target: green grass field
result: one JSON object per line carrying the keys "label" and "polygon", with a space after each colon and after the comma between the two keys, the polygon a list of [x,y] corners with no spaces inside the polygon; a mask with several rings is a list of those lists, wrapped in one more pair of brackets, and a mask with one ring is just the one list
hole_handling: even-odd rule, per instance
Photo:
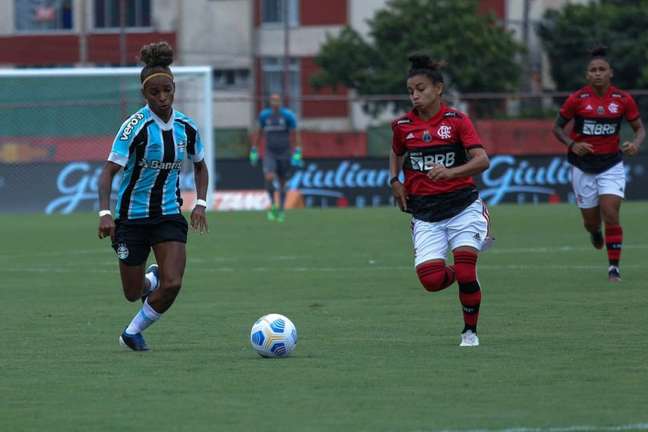
{"label": "green grass field", "polygon": [[[0,215],[1,330],[0,373],[0,431],[402,431],[406,432],[483,430],[536,431],[648,430],[648,311],[647,255],[648,233],[645,228],[648,203],[625,203],[622,212],[625,240],[621,284],[608,284],[606,254],[591,247],[575,206],[501,206],[491,209],[496,246],[480,258],[479,276],[484,292],[479,331],[482,346],[471,350],[457,347],[462,323],[456,285],[436,295],[427,293],[419,286],[412,264],[408,218],[394,209],[303,210],[289,213],[285,225],[266,222],[262,213],[210,214],[210,235],[190,234],[184,288],[172,310],[146,332],[151,353],[123,352],[116,338],[139,307],[122,298],[116,259],[107,242],[96,239],[96,217],[92,214],[70,216]],[[287,359],[262,359],[249,347],[249,329],[257,317],[270,312],[284,313],[296,323],[300,338],[296,351]]]}

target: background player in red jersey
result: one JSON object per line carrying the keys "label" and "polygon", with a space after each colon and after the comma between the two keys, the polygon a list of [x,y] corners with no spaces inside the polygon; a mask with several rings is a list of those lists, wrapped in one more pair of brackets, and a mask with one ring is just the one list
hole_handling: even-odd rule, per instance
{"label": "background player in red jersey", "polygon": [[[636,155],[645,136],[645,130],[636,104],[631,95],[611,85],[613,71],[605,55],[605,47],[597,47],[591,53],[592,57],[587,68],[586,77],[588,84],[570,95],[562,107],[554,125],[553,131],[556,137],[568,147],[568,160],[572,165],[572,182],[578,206],[580,207],[585,228],[590,233],[592,244],[599,250],[606,244],[609,263],[608,276],[610,281],[616,282],[621,280],[619,265],[621,254],[623,234],[619,216],[620,208],[625,189],[625,171],[622,159],[622,154],[630,156]],[[619,149],[621,123],[624,118],[629,122],[635,133],[634,139],[623,143]],[[569,135],[565,131],[565,126],[573,119],[574,125]],[[601,232],[601,219],[605,224],[605,241]]]}
{"label": "background player in red jersey", "polygon": [[[459,296],[463,309],[464,327],[460,346],[478,346],[477,324],[481,299],[481,291],[476,272],[477,255],[485,246],[488,234],[488,212],[481,200],[471,176],[482,172],[489,167],[489,161],[471,122],[465,114],[447,107],[441,100],[444,87],[443,77],[439,70],[441,66],[424,55],[409,56],[411,67],[408,74],[407,87],[413,110],[392,122],[393,138],[390,160],[391,185],[394,198],[402,210],[412,214],[411,228],[414,247],[416,273],[425,289],[432,292],[445,289],[456,280],[459,286]],[[446,257],[450,249],[454,256],[454,265],[446,266]],[[398,178],[402,167],[405,177],[404,185]]]}

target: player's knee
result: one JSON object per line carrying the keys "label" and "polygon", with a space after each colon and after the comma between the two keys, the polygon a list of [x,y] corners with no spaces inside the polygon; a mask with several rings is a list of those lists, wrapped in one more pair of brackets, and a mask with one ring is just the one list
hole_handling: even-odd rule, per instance
{"label": "player's knee", "polygon": [[592,233],[600,231],[600,224],[595,223],[588,221],[584,221],[584,226],[587,231]]}
{"label": "player's knee", "polygon": [[140,300],[142,295],[141,290],[139,292],[134,290],[125,290],[124,293],[125,298],[130,302],[134,302]]}
{"label": "player's knee", "polygon": [[479,283],[475,280],[474,281],[468,282],[460,282],[458,283],[460,294],[471,294],[476,293],[480,291],[480,287]]}
{"label": "player's knee", "polygon": [[448,282],[445,267],[445,263],[441,261],[429,263],[423,263],[416,268],[417,275],[423,287],[428,291],[432,292],[442,290],[448,286]]}
{"label": "player's knee", "polygon": [[170,277],[168,278],[163,278],[161,282],[162,294],[168,296],[175,297],[181,289],[182,281],[182,277]]}
{"label": "player's knee", "polygon": [[612,225],[619,225],[619,212],[614,209],[602,210],[602,217],[603,221],[607,226]]}
{"label": "player's knee", "polygon": [[453,252],[454,258],[456,278],[460,286],[463,284],[471,283],[476,281],[476,265],[478,256],[477,253],[470,251],[457,251]]}

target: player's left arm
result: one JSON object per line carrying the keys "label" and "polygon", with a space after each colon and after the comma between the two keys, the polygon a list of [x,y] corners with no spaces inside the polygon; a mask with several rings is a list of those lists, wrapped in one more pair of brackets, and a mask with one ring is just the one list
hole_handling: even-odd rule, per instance
{"label": "player's left arm", "polygon": [[294,143],[291,139],[291,151],[292,155],[291,160],[291,164],[296,167],[300,167],[303,165],[302,156],[302,148],[301,133],[297,122],[296,115],[292,111],[286,110],[284,114],[285,114],[285,119],[287,124],[290,129],[294,129]]}
{"label": "player's left arm", "polygon": [[300,148],[302,147],[301,132],[299,127],[297,125],[295,128],[295,148]]}
{"label": "player's left arm", "polygon": [[625,117],[628,121],[633,129],[635,135],[633,140],[624,142],[621,147],[624,154],[631,156],[633,156],[639,153],[640,147],[644,139],[646,134],[637,105],[632,96],[628,96]]}
{"label": "player's left arm", "polygon": [[645,138],[646,134],[644,126],[642,122],[641,118],[637,118],[636,120],[629,122],[634,131],[635,135],[634,139],[631,141],[627,141],[622,144],[622,150],[625,155],[633,156],[639,153],[641,145]]}
{"label": "player's left arm", "polygon": [[301,135],[296,116],[292,111],[287,109],[283,112],[284,118],[289,129],[294,130],[294,142],[291,142],[292,146],[293,146],[291,150],[294,151],[298,148],[301,148]]}
{"label": "player's left arm", "polygon": [[196,190],[196,203],[191,213],[190,222],[193,229],[201,233],[209,232],[206,217],[206,203],[207,189],[209,185],[209,178],[208,169],[204,159],[205,155],[204,147],[198,130],[194,127],[194,133],[188,138],[190,142],[188,145],[190,159],[193,161],[194,173],[194,178]]}
{"label": "player's left arm", "polygon": [[197,200],[190,217],[192,228],[200,233],[204,233],[208,232],[208,226],[206,218],[206,204],[206,199],[209,180],[208,169],[204,159],[194,163],[194,177],[196,188],[196,194]]}

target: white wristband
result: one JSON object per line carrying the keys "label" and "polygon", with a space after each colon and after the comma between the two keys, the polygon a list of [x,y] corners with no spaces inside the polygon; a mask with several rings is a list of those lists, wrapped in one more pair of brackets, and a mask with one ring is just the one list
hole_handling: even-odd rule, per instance
{"label": "white wristband", "polygon": [[207,207],[207,203],[206,200],[202,199],[196,199],[194,207],[195,206],[201,206],[206,208]]}
{"label": "white wristband", "polygon": [[98,217],[108,216],[106,215],[112,216],[112,214],[110,210],[100,210],[98,214],[100,216]]}

